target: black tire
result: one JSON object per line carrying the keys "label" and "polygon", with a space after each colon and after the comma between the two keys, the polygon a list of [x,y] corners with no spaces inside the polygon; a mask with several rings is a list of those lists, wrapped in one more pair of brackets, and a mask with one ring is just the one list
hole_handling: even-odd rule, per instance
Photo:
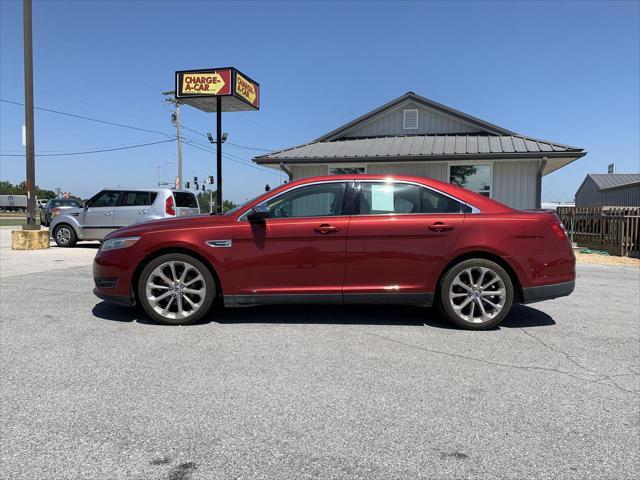
{"label": "black tire", "polygon": [[59,247],[67,248],[74,247],[77,242],[77,236],[74,229],[70,225],[66,224],[61,224],[56,226],[53,235],[54,240]]}
{"label": "black tire", "polygon": [[[205,264],[193,257],[185,254],[171,253],[156,258],[147,264],[140,275],[137,287],[137,296],[139,303],[148,316],[160,323],[168,325],[186,325],[195,323],[204,317],[210,309],[216,298],[217,292],[215,279]],[[181,291],[184,286],[176,285],[175,281],[171,290],[160,289],[156,290],[151,288],[149,293],[159,298],[166,293],[173,292],[164,300],[152,303],[147,293],[147,285],[152,275],[155,275],[152,284],[164,287],[167,283],[156,274],[158,268],[164,264],[168,264],[163,271],[168,278],[173,280],[169,263],[175,262],[174,267],[179,278],[182,273],[181,268],[186,268],[187,264],[192,270],[188,270],[187,276],[181,284],[188,283],[198,276],[194,272],[202,276],[202,280],[197,280],[188,287],[202,290],[204,286],[204,295],[200,296]],[[186,296],[198,306],[197,310],[185,317],[181,316],[178,307],[178,294],[182,305],[194,309],[184,298]],[[171,298],[175,297],[165,316],[157,309],[164,310]]]}
{"label": "black tire", "polygon": [[[438,306],[441,312],[448,321],[461,328],[472,330],[484,330],[492,328],[500,324],[510,311],[514,300],[514,289],[512,280],[503,267],[492,261],[480,258],[476,258],[463,261],[453,266],[447,271],[442,279],[438,294]],[[477,284],[483,271],[485,271],[482,285]],[[492,281],[494,282],[485,289],[480,287]],[[463,279],[472,275],[468,282]],[[465,301],[466,305],[463,308],[459,308]],[[458,307],[458,312],[454,308],[454,304]],[[479,316],[474,315],[477,309]],[[491,305],[501,307],[495,309]],[[500,280],[493,280],[496,276]],[[497,295],[491,295],[494,291]]]}

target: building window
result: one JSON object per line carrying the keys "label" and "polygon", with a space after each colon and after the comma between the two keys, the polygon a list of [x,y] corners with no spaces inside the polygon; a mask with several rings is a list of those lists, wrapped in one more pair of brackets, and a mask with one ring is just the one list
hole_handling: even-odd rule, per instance
{"label": "building window", "polygon": [[348,165],[338,165],[334,166],[329,166],[329,175],[345,175],[362,174],[366,174],[366,166]]}
{"label": "building window", "polygon": [[404,109],[403,112],[403,130],[415,130],[419,128],[419,109]]}
{"label": "building window", "polygon": [[490,198],[492,197],[492,167],[489,165],[449,165],[449,183],[460,186]]}

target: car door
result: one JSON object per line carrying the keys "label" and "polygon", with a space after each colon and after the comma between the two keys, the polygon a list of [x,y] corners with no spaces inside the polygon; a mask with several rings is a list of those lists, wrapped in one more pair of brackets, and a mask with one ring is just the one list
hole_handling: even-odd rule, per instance
{"label": "car door", "polygon": [[105,190],[100,192],[90,199],[80,215],[80,224],[83,230],[83,238],[88,239],[101,239],[110,232],[114,230],[114,212],[120,198],[121,192],[113,190]]}
{"label": "car door", "polygon": [[341,303],[346,251],[346,236],[350,217],[345,214],[350,182],[340,181],[331,181],[314,184],[298,186],[272,197],[262,204],[268,207],[268,217],[262,221],[249,221],[242,215],[234,228],[231,272],[233,271],[236,303],[279,303],[289,300],[296,303],[334,302]]}
{"label": "car door", "polygon": [[117,228],[148,220],[148,215],[150,207],[153,203],[157,195],[157,192],[141,191],[124,191],[118,204],[114,210],[114,228]]}
{"label": "car door", "polygon": [[403,303],[428,303],[430,299],[428,285],[442,259],[451,251],[464,223],[464,206],[448,196],[417,184],[404,182],[362,181],[355,186],[354,213],[351,219],[347,244],[346,271],[344,294],[345,303],[376,302]]}

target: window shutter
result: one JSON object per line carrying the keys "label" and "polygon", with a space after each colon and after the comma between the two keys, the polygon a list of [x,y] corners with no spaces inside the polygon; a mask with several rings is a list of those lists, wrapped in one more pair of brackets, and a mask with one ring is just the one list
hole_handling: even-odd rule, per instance
{"label": "window shutter", "polygon": [[419,111],[418,109],[404,109],[403,112],[403,129],[408,130],[418,129]]}

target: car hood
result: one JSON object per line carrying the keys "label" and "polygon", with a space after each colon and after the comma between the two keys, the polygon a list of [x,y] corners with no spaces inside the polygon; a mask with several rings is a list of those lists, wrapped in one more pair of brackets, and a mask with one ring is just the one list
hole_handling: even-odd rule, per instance
{"label": "car hood", "polygon": [[107,235],[105,239],[117,237],[134,236],[144,235],[146,233],[174,230],[181,230],[197,228],[202,228],[230,224],[234,223],[233,218],[223,215],[217,215],[204,214],[198,215],[165,219],[155,220],[135,224],[121,228]]}

